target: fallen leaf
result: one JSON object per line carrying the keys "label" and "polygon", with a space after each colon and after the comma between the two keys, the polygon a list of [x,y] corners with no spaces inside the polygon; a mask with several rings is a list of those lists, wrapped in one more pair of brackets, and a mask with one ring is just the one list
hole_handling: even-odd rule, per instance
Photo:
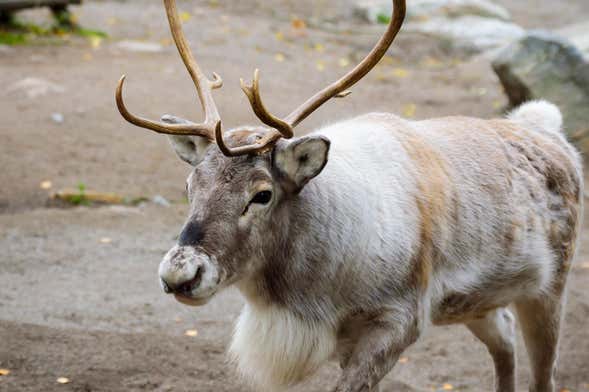
{"label": "fallen leaf", "polygon": [[559,391],[561,392],[572,392],[568,389],[564,388]]}
{"label": "fallen leaf", "polygon": [[191,337],[196,337],[198,335],[198,331],[195,329],[190,329],[185,331],[185,335]]}
{"label": "fallen leaf", "polygon": [[275,61],[279,62],[283,62],[285,61],[285,57],[284,54],[280,53],[276,53],[274,57]]}
{"label": "fallen leaf", "polygon": [[10,374],[12,372],[8,369],[6,369],[0,368],[0,376],[5,376]]}
{"label": "fallen leaf", "polygon": [[408,104],[403,107],[403,115],[406,117],[410,118],[414,117],[416,112],[417,108],[416,104],[410,103],[412,104]]}
{"label": "fallen leaf", "polygon": [[175,317],[174,320],[176,323],[180,323],[182,322],[182,318],[178,317]]}
{"label": "fallen leaf", "polygon": [[52,182],[48,180],[47,180],[40,182],[40,188],[46,190],[50,189],[52,186]]}
{"label": "fallen leaf", "polygon": [[321,72],[323,72],[325,69],[325,63],[323,61],[319,60],[318,62],[317,60],[316,66],[317,70]]}
{"label": "fallen leaf", "polygon": [[409,71],[403,68],[395,68],[392,72],[395,77],[400,78],[405,78],[409,76]]}
{"label": "fallen leaf", "polygon": [[451,384],[447,383],[445,383],[444,385],[443,383],[442,389],[446,391],[449,391],[454,389],[454,388]]}
{"label": "fallen leaf", "polygon": [[340,58],[338,61],[338,65],[343,68],[343,67],[347,67],[350,63],[350,60],[347,58]]}
{"label": "fallen leaf", "polygon": [[84,53],[83,58],[84,61],[91,61],[93,58],[92,54],[88,53]]}
{"label": "fallen leaf", "polygon": [[578,263],[577,266],[582,269],[589,269],[589,262],[580,262],[582,263]]}
{"label": "fallen leaf", "polygon": [[108,237],[103,237],[100,239],[100,243],[105,244],[110,244],[112,241],[112,239]]}
{"label": "fallen leaf", "polygon": [[68,384],[70,381],[70,379],[65,377],[61,377],[57,378],[56,382],[62,384]]}
{"label": "fallen leaf", "polygon": [[92,36],[90,37],[89,38],[90,46],[95,50],[99,49],[101,45],[103,39],[101,37],[97,36]]}
{"label": "fallen leaf", "polygon": [[294,17],[291,21],[291,25],[293,29],[301,30],[306,28],[306,22],[300,18]]}
{"label": "fallen leaf", "polygon": [[181,22],[186,22],[191,19],[192,15],[189,13],[185,11],[181,12],[180,13],[180,18]]}
{"label": "fallen leaf", "polygon": [[492,104],[494,109],[498,109],[502,107],[503,105],[502,101],[500,100],[494,100]]}
{"label": "fallen leaf", "polygon": [[284,41],[284,34],[280,31],[279,31],[275,33],[275,39],[279,41]]}
{"label": "fallen leaf", "polygon": [[316,43],[313,48],[314,48],[315,51],[320,52],[320,53],[325,51],[325,46],[320,43]]}
{"label": "fallen leaf", "polygon": [[386,55],[381,59],[380,64],[385,65],[392,65],[396,63],[397,61],[392,57],[388,55]]}
{"label": "fallen leaf", "polygon": [[406,357],[402,357],[397,361],[402,364],[403,364],[408,362],[408,358]]}
{"label": "fallen leaf", "polygon": [[428,56],[423,59],[422,58],[421,64],[423,67],[430,68],[437,68],[442,66],[443,62],[440,60],[430,56]]}

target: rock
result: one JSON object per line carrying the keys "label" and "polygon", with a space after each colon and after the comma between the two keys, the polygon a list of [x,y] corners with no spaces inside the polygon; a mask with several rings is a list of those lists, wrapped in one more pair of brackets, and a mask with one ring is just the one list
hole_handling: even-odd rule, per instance
{"label": "rock", "polygon": [[589,63],[584,59],[582,54],[572,43],[550,33],[536,31],[529,33],[521,39],[513,43],[498,53],[492,63],[493,68],[499,78],[510,101],[510,105],[514,107],[530,99],[545,99],[557,105],[563,111],[565,130],[572,139],[578,140],[589,133]]}
{"label": "rock", "polygon": [[60,124],[64,122],[64,118],[63,114],[59,113],[52,113],[51,115],[51,119],[56,123]]}
{"label": "rock", "polygon": [[43,79],[30,77],[18,81],[7,87],[8,94],[12,93],[21,94],[31,99],[51,94],[56,94],[65,92],[65,88],[59,85]]}
{"label": "rock", "polygon": [[524,36],[526,31],[521,27],[512,23],[490,18],[475,16],[465,16],[451,19],[443,18],[436,18],[420,23],[411,23],[406,26],[406,31],[410,31],[428,34],[447,41],[452,48],[464,50],[469,52],[476,53],[503,46]]}
{"label": "rock", "polygon": [[130,40],[123,40],[116,44],[117,47],[124,50],[132,52],[136,52],[153,53],[162,52],[163,48],[161,44],[150,42],[136,41]]}
{"label": "rock", "polygon": [[554,33],[570,41],[582,52],[585,58],[589,61],[589,22],[584,22],[572,25],[556,30]]}
{"label": "rock", "polygon": [[170,207],[171,205],[171,204],[167,199],[160,195],[157,195],[152,198],[152,202],[157,205],[164,207]]}
{"label": "rock", "polygon": [[[407,15],[409,19],[423,20],[435,17],[442,17],[453,18],[465,16],[477,16],[503,20],[510,20],[510,14],[506,9],[487,0],[412,0],[407,8]],[[357,0],[354,9],[354,14],[371,23],[377,23],[382,16],[387,16],[391,15],[392,9],[392,0]]]}

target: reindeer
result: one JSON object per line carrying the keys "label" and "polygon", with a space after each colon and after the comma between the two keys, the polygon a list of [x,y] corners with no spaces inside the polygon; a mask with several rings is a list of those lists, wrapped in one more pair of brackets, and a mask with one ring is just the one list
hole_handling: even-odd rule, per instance
{"label": "reindeer", "polygon": [[300,383],[330,359],[339,360],[342,370],[335,392],[377,391],[379,382],[392,369],[402,352],[430,325],[463,324],[486,346],[495,364],[496,391],[515,391],[514,318],[507,306],[513,304],[519,318],[532,368],[530,392],[554,391],[554,376],[567,273],[575,255],[582,213],[582,165],[578,154],[561,134],[562,116],[554,105],[541,101],[524,104],[503,119],[485,120],[460,116],[412,122],[389,113],[371,113],[335,124],[301,137],[294,137],[294,128],[329,99],[343,96],[380,61],[402,26],[406,9],[405,0],[395,0],[390,24],[379,42],[361,63],[340,79],[314,95],[283,119],[270,114],[260,95],[258,70],[251,85],[241,84],[255,114],[265,126],[245,126],[225,131],[211,92],[223,85],[219,74],[207,79],[197,64],[182,31],[174,0],[164,0],[172,35],[185,66],[193,80],[204,110],[204,121],[198,124],[168,115],[157,122],[135,116],[127,110],[122,98],[123,76],[115,93],[118,109],[127,122],[167,135],[179,157],[194,167],[187,181],[190,212],[176,244],[165,256],[158,269],[162,288],[184,304],[198,306],[232,284],[246,297],[229,351],[242,375],[258,389],[274,391]]}

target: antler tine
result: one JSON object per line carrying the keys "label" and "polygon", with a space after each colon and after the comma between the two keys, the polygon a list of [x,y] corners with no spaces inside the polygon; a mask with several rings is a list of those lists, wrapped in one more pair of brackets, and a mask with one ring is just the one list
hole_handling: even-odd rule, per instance
{"label": "antler tine", "polygon": [[331,98],[343,98],[351,93],[348,89],[369,73],[382,58],[394,40],[404,21],[406,12],[406,0],[393,0],[393,13],[386,31],[373,49],[357,66],[341,78],[314,95],[292,112],[283,120],[271,114],[266,108],[260,95],[259,84],[259,70],[255,70],[253,82],[249,87],[242,79],[241,83],[242,89],[248,98],[255,114],[263,123],[273,128],[265,137],[253,145],[243,146],[231,149],[225,146],[220,132],[216,132],[217,143],[225,155],[232,156],[263,152],[271,148],[281,137],[290,138],[294,135],[293,128]]}
{"label": "antler tine", "polygon": [[211,140],[215,140],[215,130],[220,127],[221,121],[216,105],[212,96],[212,90],[222,87],[224,81],[217,73],[213,73],[213,80],[208,79],[201,70],[194,57],[182,30],[181,22],[178,15],[175,0],[163,0],[171,32],[178,51],[195,85],[205,116],[204,122],[197,124],[167,124],[146,119],[131,114],[126,107],[122,96],[122,92],[125,76],[120,78],[116,91],[116,102],[121,115],[128,121],[133,124],[159,133],[183,135],[189,135],[206,137]]}
{"label": "antler tine", "polygon": [[362,79],[367,74],[371,71],[387,52],[401,28],[406,14],[406,0],[393,0],[393,13],[389,24],[385,33],[367,56],[353,69],[337,81],[318,92],[310,98],[286,117],[285,121],[294,128],[302,121],[327,101],[334,97],[343,97],[349,94],[346,90]]}
{"label": "antler tine", "polygon": [[243,79],[240,80],[242,89],[249,100],[253,110],[257,117],[265,124],[279,131],[285,139],[291,138],[294,134],[292,127],[286,122],[272,115],[266,108],[260,96],[259,81],[259,69],[255,69],[253,81],[251,85],[247,86]]}

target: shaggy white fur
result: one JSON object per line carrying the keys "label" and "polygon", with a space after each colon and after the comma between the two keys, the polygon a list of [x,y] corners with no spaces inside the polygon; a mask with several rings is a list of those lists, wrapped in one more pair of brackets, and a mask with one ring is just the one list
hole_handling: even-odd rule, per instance
{"label": "shaggy white fur", "polygon": [[329,325],[300,320],[292,313],[276,307],[269,307],[259,308],[247,303],[242,311],[235,328],[233,339],[229,351],[230,357],[236,364],[241,375],[255,386],[256,390],[278,391],[297,383],[316,371],[334,353],[336,345],[336,338],[335,329]]}

